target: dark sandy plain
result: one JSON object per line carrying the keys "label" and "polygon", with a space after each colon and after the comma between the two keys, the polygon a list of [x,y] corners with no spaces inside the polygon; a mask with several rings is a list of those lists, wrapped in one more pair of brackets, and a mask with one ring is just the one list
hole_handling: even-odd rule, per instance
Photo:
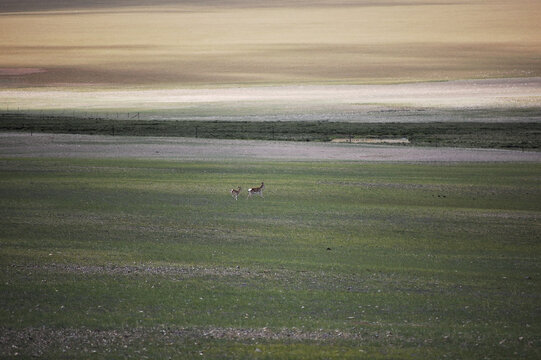
{"label": "dark sandy plain", "polygon": [[541,152],[483,149],[441,148],[377,145],[264,141],[153,137],[126,137],[75,135],[69,134],[32,134],[0,133],[0,156],[5,157],[30,158],[124,158],[147,159],[206,160],[242,159],[247,161],[268,160],[319,161],[329,160],[340,161],[410,162],[541,162]]}

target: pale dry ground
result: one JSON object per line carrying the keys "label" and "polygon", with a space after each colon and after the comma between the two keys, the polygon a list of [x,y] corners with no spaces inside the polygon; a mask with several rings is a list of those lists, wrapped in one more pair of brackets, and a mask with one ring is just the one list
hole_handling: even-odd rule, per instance
{"label": "pale dry ground", "polygon": [[[91,113],[101,117],[115,118],[126,119],[129,113],[141,112],[141,119],[170,119],[233,120],[263,121],[268,120],[318,120],[372,122],[459,121],[541,121],[541,77],[531,78],[468,80],[382,85],[315,85],[205,88],[117,90],[62,89],[0,90],[0,105],[3,111],[34,111],[38,116],[43,109],[50,115],[65,115],[86,116]],[[527,115],[522,109],[528,109]]]}
{"label": "pale dry ground", "polygon": [[222,84],[380,83],[478,78],[541,76],[541,2],[534,0],[450,0],[306,0],[286,1],[244,0],[188,0],[174,1],[116,0],[100,2],[85,0],[18,1],[4,0],[0,5],[0,86],[6,88],[26,86],[171,86],[202,86]]}
{"label": "pale dry ground", "polygon": [[369,144],[409,144],[410,142],[407,138],[395,139],[382,139],[360,138],[336,138],[331,140],[331,142],[336,143],[353,143],[364,144],[362,143]]}
{"label": "pale dry ground", "polygon": [[184,160],[239,160],[254,161],[258,160],[311,161],[343,161],[415,162],[541,162],[541,153],[504,150],[448,148],[422,148],[401,146],[288,142],[241,140],[223,140],[184,138],[96,136],[63,134],[36,134],[0,133],[0,157],[39,158],[121,158]]}

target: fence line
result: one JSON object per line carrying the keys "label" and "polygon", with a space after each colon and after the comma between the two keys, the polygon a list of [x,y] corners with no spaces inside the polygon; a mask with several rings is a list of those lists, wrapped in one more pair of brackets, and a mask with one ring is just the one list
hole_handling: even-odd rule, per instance
{"label": "fence line", "polygon": [[[139,113],[124,113],[68,112],[36,110],[30,111],[11,110],[6,112],[0,112],[0,131],[36,132],[95,134],[118,136],[161,136],[207,138],[306,141],[333,141],[351,143],[394,143],[394,145],[407,145],[410,141],[415,145],[474,147],[541,150],[541,122],[470,122],[388,123],[336,122],[328,121],[252,121],[240,120],[236,121],[212,120],[159,120],[147,119]],[[376,139],[385,141],[372,141]]]}
{"label": "fence line", "polygon": [[[11,111],[0,114],[0,129],[11,131],[46,132],[58,132],[111,135],[113,136],[126,135],[176,136],[202,138],[222,138],[306,141],[319,140],[331,140],[327,131],[319,129],[316,122],[267,122],[180,120],[141,120],[140,112],[134,113],[105,113],[101,114],[89,112],[84,112],[77,114],[73,111],[67,112],[37,110],[33,111],[19,112]],[[351,134],[343,131],[337,132],[333,131],[333,136],[347,136],[351,138]]]}

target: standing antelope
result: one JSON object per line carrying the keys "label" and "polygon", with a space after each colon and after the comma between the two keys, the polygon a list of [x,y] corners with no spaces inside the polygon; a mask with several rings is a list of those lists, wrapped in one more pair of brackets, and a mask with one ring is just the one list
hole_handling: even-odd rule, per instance
{"label": "standing antelope", "polygon": [[264,187],[265,187],[263,182],[262,182],[260,187],[256,187],[248,189],[248,198],[255,194],[259,194],[263,199],[263,191]]}
{"label": "standing antelope", "polygon": [[239,185],[238,190],[234,189],[230,189],[232,190],[230,191],[232,196],[236,201],[238,197],[238,195],[239,195],[241,191],[241,187]]}

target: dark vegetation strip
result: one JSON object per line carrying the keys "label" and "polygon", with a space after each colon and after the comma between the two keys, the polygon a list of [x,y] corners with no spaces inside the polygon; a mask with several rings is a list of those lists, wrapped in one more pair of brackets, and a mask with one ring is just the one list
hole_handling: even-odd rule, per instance
{"label": "dark vegetation strip", "polygon": [[413,146],[443,146],[539,150],[541,146],[541,123],[533,122],[478,122],[380,123],[360,123],[321,121],[269,121],[261,122],[239,121],[156,120],[115,120],[100,118],[81,118],[65,116],[43,116],[20,113],[2,113],[0,117],[0,131],[67,133],[96,135],[193,137],[223,139],[241,139],[295,141],[318,141],[323,142],[338,138],[396,139],[407,138]]}

